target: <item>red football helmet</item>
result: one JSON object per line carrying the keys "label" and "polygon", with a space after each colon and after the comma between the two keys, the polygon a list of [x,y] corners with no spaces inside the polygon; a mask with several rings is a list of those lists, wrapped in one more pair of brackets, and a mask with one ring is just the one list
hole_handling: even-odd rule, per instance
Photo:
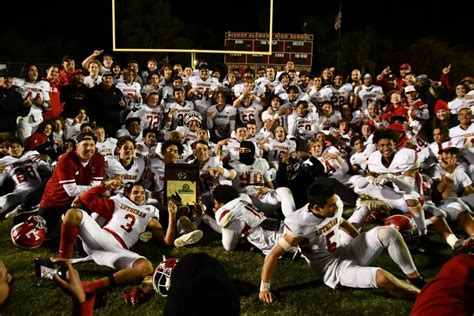
{"label": "red football helmet", "polygon": [[42,245],[46,237],[47,228],[46,227],[46,222],[40,215],[34,215],[36,216],[31,216],[24,222],[18,224],[14,226],[11,230],[11,238],[14,245],[21,248],[26,249],[33,249],[38,247]]}
{"label": "red football helmet", "polygon": [[384,225],[387,226],[391,226],[398,230],[401,233],[405,240],[411,240],[415,239],[419,236],[419,232],[413,219],[405,215],[392,215],[385,220]]}
{"label": "red football helmet", "polygon": [[167,298],[168,291],[171,285],[171,275],[177,264],[179,260],[178,258],[171,258],[167,259],[163,255],[163,260],[156,268],[153,274],[153,286],[154,290],[162,296]]}

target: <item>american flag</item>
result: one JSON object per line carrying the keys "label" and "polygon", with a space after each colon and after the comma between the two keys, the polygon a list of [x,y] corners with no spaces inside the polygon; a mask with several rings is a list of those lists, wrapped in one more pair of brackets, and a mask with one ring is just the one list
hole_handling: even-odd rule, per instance
{"label": "american flag", "polygon": [[342,9],[340,8],[335,20],[334,25],[335,30],[339,30],[341,27],[342,11]]}

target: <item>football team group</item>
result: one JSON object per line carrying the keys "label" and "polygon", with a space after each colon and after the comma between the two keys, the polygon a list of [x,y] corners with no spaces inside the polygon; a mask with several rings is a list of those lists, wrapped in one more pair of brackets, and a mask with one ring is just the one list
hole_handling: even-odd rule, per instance
{"label": "football team group", "polygon": [[[450,66],[441,69],[440,78],[431,79],[405,63],[393,71],[389,65],[376,75],[355,68],[347,76],[330,67],[316,74],[297,70],[291,60],[279,71],[273,68],[220,70],[202,62],[196,69],[178,64],[158,66],[157,60],[149,59],[143,72],[133,59],[124,68],[109,55],[96,50],[77,67],[71,54],[63,57],[61,66],[52,65],[46,69],[44,79],[36,64],[29,65],[18,75],[7,69],[0,69],[0,217],[12,221],[11,238],[14,245],[24,249],[48,247],[58,254],[55,262],[67,265],[68,277],[53,276],[58,285],[73,297],[75,312],[92,315],[96,293],[122,285],[151,282],[157,292],[171,299],[186,292],[179,285],[188,264],[199,275],[198,262],[211,262],[219,272],[219,262],[208,256],[165,260],[155,268],[145,254],[129,250],[138,242],[153,239],[164,247],[189,247],[199,242],[206,231],[221,236],[223,248],[229,252],[246,243],[265,255],[258,298],[269,305],[276,300],[270,284],[279,258],[290,256],[306,262],[329,288],[382,288],[395,297],[416,300],[412,314],[473,313],[474,225],[471,208],[474,204],[474,126],[471,122],[474,105],[474,79],[469,76],[450,84]],[[412,257],[412,251],[430,257],[432,233],[451,247],[453,256],[434,279],[426,284]],[[116,271],[107,277],[83,283],[72,264],[91,260]],[[189,179],[189,186],[168,194],[168,169],[196,170],[196,179]],[[385,269],[370,265],[385,250],[406,277],[398,278]],[[7,299],[11,277],[4,265],[0,264],[0,300]],[[166,311],[169,315],[184,314],[187,306],[175,304]],[[197,199],[191,204],[183,196],[191,190],[197,192]],[[134,305],[143,293],[133,292],[127,299]],[[221,286],[233,288],[224,269]],[[236,314],[240,313],[238,301],[232,305]]]}

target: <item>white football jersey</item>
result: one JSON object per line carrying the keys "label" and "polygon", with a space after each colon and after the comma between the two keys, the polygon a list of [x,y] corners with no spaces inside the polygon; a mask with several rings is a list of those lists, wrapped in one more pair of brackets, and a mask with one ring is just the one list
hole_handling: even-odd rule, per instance
{"label": "white football jersey", "polygon": [[260,189],[264,186],[266,182],[271,182],[271,175],[269,171],[269,165],[267,161],[262,158],[256,158],[254,163],[252,165],[248,165],[244,164],[237,160],[230,163],[232,167],[237,173],[237,175],[233,181],[233,186],[242,193],[246,193],[250,195],[254,195],[256,190]]}
{"label": "white football jersey", "polygon": [[385,167],[382,162],[382,156],[380,152],[376,151],[370,154],[368,161],[368,170],[373,173],[380,174],[384,174],[388,173],[395,174],[401,174],[407,171],[414,169],[417,165],[418,158],[415,150],[407,148],[401,148],[396,152],[394,157],[391,163],[388,167]]}
{"label": "white football jersey", "polygon": [[140,109],[134,112],[130,112],[127,118],[132,117],[136,117],[140,118],[141,122],[141,129],[143,130],[148,128],[149,129],[159,130],[161,127],[163,119],[163,108],[159,105],[154,108],[152,108],[145,104],[143,104]]}
{"label": "white football jersey", "polygon": [[306,139],[307,140],[312,139],[319,129],[319,117],[317,113],[313,112],[308,112],[306,116],[301,118],[296,112],[288,117],[289,127],[288,134],[292,136],[297,136],[302,139]]}
{"label": "white football jersey", "polygon": [[154,174],[154,190],[155,192],[164,190],[164,180],[165,168],[165,164],[161,158],[157,157],[153,158],[148,161],[148,167]]}
{"label": "white football jersey", "polygon": [[337,203],[338,209],[333,217],[320,218],[314,215],[309,209],[309,204],[290,214],[284,219],[285,229],[285,233],[297,237],[305,238],[299,245],[302,251],[310,261],[316,260],[317,261],[321,260],[321,266],[329,258],[334,258],[338,253],[340,245],[340,226],[343,221],[342,212],[343,214],[343,205],[342,201],[338,196]]}
{"label": "white football jersey", "polygon": [[34,116],[35,123],[39,123],[43,121],[42,116],[43,109],[35,105],[34,99],[38,96],[44,101],[50,101],[49,93],[51,89],[49,82],[43,80],[32,83],[27,82],[22,79],[14,78],[14,85],[20,87],[20,91],[24,100],[30,97],[33,103],[30,109],[29,115]]}
{"label": "white football jersey", "polygon": [[184,136],[184,141],[183,139],[182,143],[189,146],[196,141],[197,135],[197,131],[194,132],[190,130],[187,126],[178,126],[175,130],[181,132]]}
{"label": "white football jersey", "polygon": [[15,188],[19,188],[27,186],[31,186],[33,187],[39,185],[41,181],[41,178],[38,172],[39,167],[50,169],[50,165],[45,162],[40,160],[33,157],[40,154],[36,151],[30,151],[23,154],[20,158],[16,158],[11,156],[7,156],[0,159],[0,163],[8,165],[0,174],[0,182],[3,182],[4,179],[11,178],[15,184]]}
{"label": "white football jersey", "polygon": [[380,100],[383,95],[384,94],[382,89],[380,86],[374,85],[368,86],[362,85],[360,91],[359,89],[358,95],[362,102],[361,103],[361,107],[362,111],[366,111],[369,104],[376,102],[378,100]]}
{"label": "white football jersey", "polygon": [[320,92],[320,94],[325,100],[329,99],[333,104],[334,109],[335,108],[341,108],[343,104],[348,103],[349,103],[350,97],[353,93],[353,88],[351,84],[347,83],[340,86],[342,87],[336,88],[332,85],[324,87]]}
{"label": "white football jersey", "polygon": [[261,129],[263,127],[263,123],[261,118],[261,114],[263,107],[260,103],[254,101],[247,107],[245,107],[241,105],[238,109],[238,112],[240,119],[241,122],[246,123],[252,120],[255,120],[257,126],[257,130]]}
{"label": "white football jersey", "polygon": [[462,139],[464,144],[465,148],[461,149],[461,154],[470,164],[474,164],[474,125],[472,122],[469,127],[465,130],[459,125],[449,129],[449,135],[451,139],[456,142]]}
{"label": "white football jersey", "polygon": [[195,76],[190,79],[190,83],[192,88],[198,88],[198,91],[194,93],[193,98],[194,103],[197,111],[201,113],[204,117],[208,108],[212,105],[212,99],[213,91],[217,90],[218,83],[216,78],[209,77],[208,79],[202,80],[199,76]]}
{"label": "white football jersey", "polygon": [[209,108],[207,112],[207,126],[209,130],[213,128],[217,137],[222,139],[230,137],[231,132],[235,129],[235,120],[237,112],[237,109],[232,106],[227,104],[222,111],[217,110],[217,105],[214,105]]}
{"label": "white football jersey", "polygon": [[455,114],[462,108],[471,108],[471,110],[474,110],[474,98],[455,98],[455,99],[449,102],[448,103],[448,107],[451,111],[451,113]]}
{"label": "white football jersey", "polygon": [[[132,110],[134,110],[140,108],[142,102],[141,87],[139,83],[138,82],[134,82],[131,84],[126,83],[122,81],[116,84],[116,87],[123,93],[126,104],[127,109]],[[138,101],[134,101],[132,97],[138,97]]]}
{"label": "white football jersey", "polygon": [[170,109],[176,109],[176,110],[173,114],[171,129],[172,130],[176,129],[176,127],[180,126],[184,126],[184,121],[185,117],[189,112],[194,110],[195,108],[194,103],[189,101],[184,101],[186,102],[182,105],[177,103],[176,102],[171,104]]}
{"label": "white football jersey", "polygon": [[102,142],[97,141],[96,144],[96,151],[101,154],[105,156],[112,155],[114,155],[115,147],[116,149],[117,139],[109,137],[110,138],[106,138],[104,142],[100,143]]}
{"label": "white football jersey", "polygon": [[119,157],[115,156],[105,156],[105,171],[106,175],[110,178],[117,176],[120,176],[124,184],[129,183],[133,183],[140,180],[143,176],[146,167],[144,159],[140,158],[134,158],[132,165],[128,170],[121,163]]}
{"label": "white football jersey", "polygon": [[155,218],[159,221],[159,213],[158,209],[150,205],[145,205],[139,206],[137,205],[127,198],[119,195],[116,195],[110,199],[113,200],[115,207],[113,215],[109,222],[104,227],[105,230],[111,233],[114,237],[118,236],[125,244],[129,249],[139,240],[139,235],[145,231],[151,219]]}
{"label": "white football jersey", "polygon": [[269,138],[268,149],[268,154],[267,159],[270,165],[274,166],[275,167],[278,165],[279,159],[282,153],[291,153],[295,151],[296,149],[296,143],[292,140],[286,139],[282,142],[279,141],[273,138]]}
{"label": "white football jersey", "polygon": [[[238,234],[240,237],[245,238],[252,244],[259,249],[265,254],[268,254],[274,246],[281,238],[283,234],[283,226],[278,230],[272,231],[261,228],[260,225],[266,218],[263,213],[250,203],[239,197],[227,203],[222,207],[218,209],[215,215],[216,222],[218,223],[222,220],[223,216],[231,212],[235,214],[235,218],[232,222],[232,224],[222,229],[223,241],[227,230],[231,230],[237,234],[232,233],[231,235],[234,236]],[[235,221],[238,225],[233,225]]]}
{"label": "white football jersey", "polygon": [[[281,126],[286,130],[284,131],[288,131],[288,117],[289,113],[287,113],[283,115],[279,115],[278,120],[277,118],[276,126]],[[262,122],[265,123],[265,122],[273,120],[274,114],[269,114],[268,108],[266,111],[262,112],[261,118],[262,116]]]}

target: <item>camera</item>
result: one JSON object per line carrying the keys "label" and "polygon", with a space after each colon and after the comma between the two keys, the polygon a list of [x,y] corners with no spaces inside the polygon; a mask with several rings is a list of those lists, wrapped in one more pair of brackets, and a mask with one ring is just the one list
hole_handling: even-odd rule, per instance
{"label": "camera", "polygon": [[54,262],[48,259],[35,258],[35,266],[36,276],[38,281],[37,285],[41,287],[53,287],[55,284],[53,278],[55,274],[56,274],[63,279],[66,280],[67,274],[68,269],[66,263],[62,262]]}

